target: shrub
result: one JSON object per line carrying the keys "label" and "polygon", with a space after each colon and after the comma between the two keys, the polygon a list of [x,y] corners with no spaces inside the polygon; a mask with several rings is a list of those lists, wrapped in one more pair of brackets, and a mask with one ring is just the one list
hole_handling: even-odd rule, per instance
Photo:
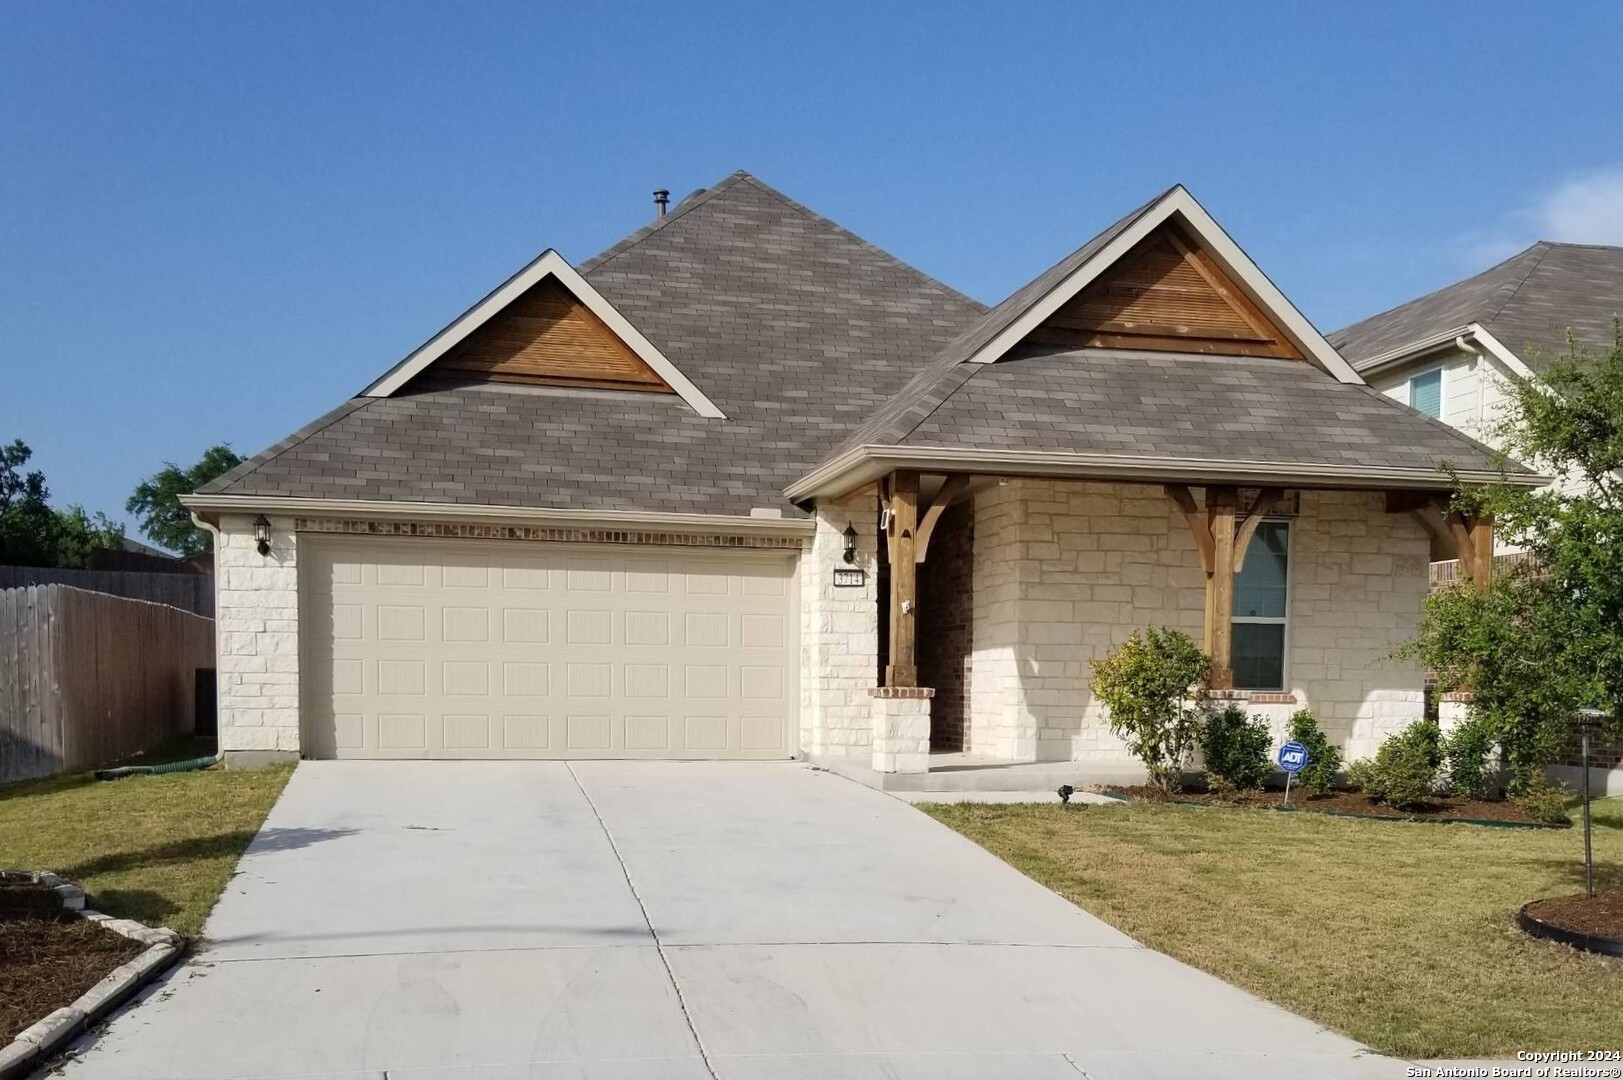
{"label": "shrub", "polygon": [[1260,790],[1272,770],[1269,753],[1272,742],[1271,732],[1266,722],[1258,717],[1249,717],[1237,704],[1229,703],[1223,709],[1210,711],[1203,728],[1200,743],[1206,773],[1223,781],[1235,790]]}
{"label": "shrub", "polygon": [[1359,787],[1374,800],[1400,808],[1416,807],[1433,794],[1441,759],[1440,732],[1435,721],[1419,720],[1387,739],[1381,746],[1372,762],[1360,762],[1354,769]]}
{"label": "shrub", "polygon": [[1550,785],[1542,779],[1526,784],[1512,800],[1513,804],[1534,820],[1547,823],[1566,823],[1570,821],[1566,808],[1568,793],[1563,787]]}
{"label": "shrub", "polygon": [[1376,771],[1374,759],[1366,758],[1353,762],[1346,770],[1346,777],[1349,785],[1353,788],[1366,794],[1371,794],[1371,790],[1377,782],[1375,777]]}
{"label": "shrub", "polygon": [[1188,635],[1167,627],[1134,632],[1128,641],[1098,660],[1090,661],[1093,693],[1105,706],[1112,731],[1126,743],[1128,750],[1144,763],[1151,783],[1169,794],[1181,790],[1183,774],[1200,733],[1200,723],[1211,661]]}
{"label": "shrub", "polygon": [[1297,774],[1294,783],[1307,792],[1321,794],[1329,792],[1333,787],[1337,772],[1342,768],[1342,754],[1319,727],[1311,710],[1301,709],[1292,714],[1289,720],[1289,738],[1306,746],[1309,753],[1308,765]]}
{"label": "shrub", "polygon": [[1492,785],[1488,768],[1488,758],[1496,741],[1486,719],[1473,715],[1448,735],[1441,744],[1447,786],[1451,793],[1464,798],[1484,799],[1492,792]]}

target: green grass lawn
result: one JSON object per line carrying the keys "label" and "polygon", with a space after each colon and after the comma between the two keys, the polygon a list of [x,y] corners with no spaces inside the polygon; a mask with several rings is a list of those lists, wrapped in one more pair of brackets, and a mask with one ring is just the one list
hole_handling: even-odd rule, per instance
{"label": "green grass lawn", "polygon": [[[1143,804],[1087,808],[1056,805],[957,804],[920,807],[1049,887],[1142,942],[1385,1052],[1413,1058],[1495,1056],[1536,1049],[1623,1048],[1623,962],[1527,938],[1514,924],[1515,909],[1529,900],[1582,890],[1582,830],[1529,830],[1352,820],[1312,814]],[[1594,837],[1598,887],[1623,885],[1623,798],[1597,803]]]}
{"label": "green grass lawn", "polygon": [[[189,936],[197,934],[247,846],[291,775],[291,767],[231,773],[218,766],[206,770],[99,782],[84,774],[0,786],[0,868],[51,870],[85,888],[95,909],[157,926],[167,926]],[[192,746],[169,747],[137,760],[146,764],[206,754]]]}

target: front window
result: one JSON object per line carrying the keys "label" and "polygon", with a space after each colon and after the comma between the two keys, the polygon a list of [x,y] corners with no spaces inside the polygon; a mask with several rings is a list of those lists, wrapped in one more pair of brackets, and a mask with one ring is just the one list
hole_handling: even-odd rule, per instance
{"label": "front window", "polygon": [[1409,381],[1409,403],[1411,407],[1425,415],[1434,418],[1440,418],[1442,401],[1442,371],[1437,369],[1412,377]]}
{"label": "front window", "polygon": [[1232,682],[1236,689],[1283,690],[1288,611],[1289,522],[1265,520],[1259,524],[1246,553],[1245,561],[1235,577],[1231,643]]}

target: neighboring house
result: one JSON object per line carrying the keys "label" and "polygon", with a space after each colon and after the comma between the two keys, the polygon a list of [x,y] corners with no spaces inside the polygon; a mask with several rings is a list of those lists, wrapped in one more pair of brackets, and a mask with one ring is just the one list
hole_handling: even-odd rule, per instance
{"label": "neighboring house", "polygon": [[[740,172],[579,267],[549,250],[352,399],[186,499],[218,533],[221,749],[241,764],[276,756],[420,758],[842,758],[885,773],[926,770],[932,747],[999,761],[1080,761],[1082,772],[1119,775],[1133,766],[1089,694],[1089,662],[1142,626],[1175,625],[1200,638],[1216,660],[1216,685],[1275,719],[1309,706],[1356,757],[1422,711],[1422,673],[1389,658],[1418,625],[1443,459],[1473,483],[1497,476],[1491,451],[1373,392],[1181,186],[1157,196],[989,310]],[[1491,548],[1491,522],[1457,520],[1468,550]]]}
{"label": "neighboring house", "polygon": [[[1568,331],[1582,348],[1608,350],[1614,341],[1616,321],[1623,308],[1623,248],[1541,242],[1482,273],[1369,318],[1329,335],[1329,340],[1372,386],[1426,415],[1497,447],[1496,429],[1501,422],[1507,376],[1534,377],[1543,365],[1568,353]],[[1436,558],[1453,557],[1440,549]]]}

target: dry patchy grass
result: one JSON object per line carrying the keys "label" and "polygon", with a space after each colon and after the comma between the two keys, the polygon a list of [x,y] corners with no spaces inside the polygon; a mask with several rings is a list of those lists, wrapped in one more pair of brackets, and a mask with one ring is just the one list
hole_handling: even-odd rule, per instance
{"label": "dry patchy grass", "polygon": [[[1509,1055],[1520,1049],[1621,1048],[1618,1003],[1623,1000],[1623,963],[1526,937],[1514,924],[1514,911],[1527,901],[1582,889],[1582,830],[1526,830],[1372,821],[1266,811],[1135,804],[1115,807],[961,804],[922,808],[1040,882],[1143,942],[1385,1052],[1413,1058]],[[1594,833],[1598,886],[1623,884],[1623,799],[1599,804]]]}
{"label": "dry patchy grass", "polygon": [[84,774],[0,786],[0,867],[51,870],[85,888],[95,909],[196,935],[233,872],[238,859],[259,828],[292,772],[289,766],[252,772],[228,772],[217,766],[208,770],[98,782]]}

